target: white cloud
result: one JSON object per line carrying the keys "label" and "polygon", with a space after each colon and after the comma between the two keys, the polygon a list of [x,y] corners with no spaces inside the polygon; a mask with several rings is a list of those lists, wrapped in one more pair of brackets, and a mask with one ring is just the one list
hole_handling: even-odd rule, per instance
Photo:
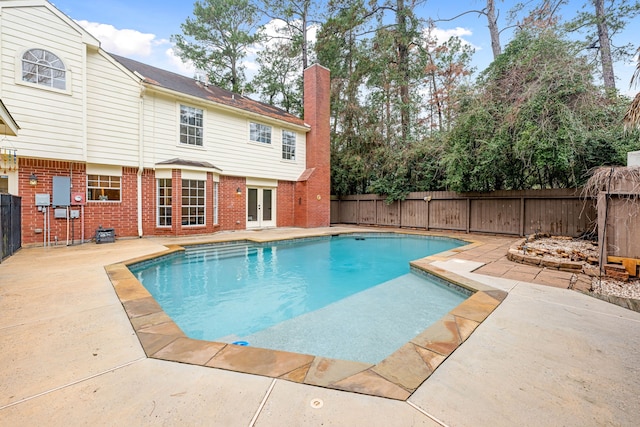
{"label": "white cloud", "polygon": [[[266,37],[266,42],[264,43],[257,44],[249,48],[250,53],[255,53],[265,47],[273,47],[283,37],[288,37],[289,30],[286,27],[286,21],[279,19],[272,19],[263,26],[263,32]],[[317,35],[320,28],[320,24],[312,24],[307,27],[307,39],[309,43],[315,43],[317,39]],[[300,24],[299,20],[296,24]]]}
{"label": "white cloud", "polygon": [[156,40],[156,34],[142,33],[138,31],[129,29],[118,29],[110,25],[80,20],[76,22],[84,28],[101,42],[101,47],[108,52],[129,57],[134,56],[143,57],[152,55],[153,46],[166,43],[166,40]]}
{"label": "white cloud", "polygon": [[471,47],[477,51],[482,49],[478,46],[477,46],[465,39],[465,37],[469,37],[474,34],[468,29],[461,27],[457,27],[449,29],[444,29],[435,27],[430,29],[425,29],[425,32],[435,38],[438,44],[441,44],[447,41],[453,37],[458,37],[461,41],[463,45],[466,45]]}
{"label": "white cloud", "polygon": [[191,61],[183,62],[181,58],[175,52],[174,48],[170,48],[165,51],[165,54],[171,66],[171,70],[181,74],[189,76],[193,76],[196,70],[195,66]]}

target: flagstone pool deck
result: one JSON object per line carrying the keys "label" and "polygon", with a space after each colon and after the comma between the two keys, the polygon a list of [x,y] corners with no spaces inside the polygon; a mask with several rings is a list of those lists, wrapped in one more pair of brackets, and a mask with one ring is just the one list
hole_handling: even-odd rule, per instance
{"label": "flagstone pool deck", "polygon": [[[447,233],[426,233],[468,240],[470,245],[413,262],[416,267],[480,291],[377,366],[187,339],[129,274],[122,263],[172,249],[177,244],[250,239],[260,241],[351,232],[397,230],[359,227],[333,227],[318,229],[290,229],[232,232],[186,238],[120,239],[111,244],[24,248],[0,264],[0,426],[63,425],[168,425],[275,426],[292,425],[407,426],[639,425],[640,413],[640,314],[568,289],[572,274],[506,261],[507,249],[517,238]],[[584,287],[587,279],[580,277],[576,287]]]}

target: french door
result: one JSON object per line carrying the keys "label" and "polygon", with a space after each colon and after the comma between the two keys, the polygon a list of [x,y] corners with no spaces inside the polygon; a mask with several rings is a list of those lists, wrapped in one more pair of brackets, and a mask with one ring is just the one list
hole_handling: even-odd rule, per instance
{"label": "french door", "polygon": [[276,227],[275,208],[275,189],[271,188],[249,187],[247,190],[247,228]]}

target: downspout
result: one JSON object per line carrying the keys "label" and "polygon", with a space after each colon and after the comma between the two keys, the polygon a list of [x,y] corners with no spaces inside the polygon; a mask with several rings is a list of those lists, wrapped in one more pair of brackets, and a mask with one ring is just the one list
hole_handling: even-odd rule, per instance
{"label": "downspout", "polygon": [[143,237],[142,189],[142,178],[144,167],[144,146],[143,148],[144,140],[144,98],[145,88],[141,85],[140,99],[139,106],[139,150],[138,157],[139,155],[137,177],[137,217],[138,233],[139,239]]}

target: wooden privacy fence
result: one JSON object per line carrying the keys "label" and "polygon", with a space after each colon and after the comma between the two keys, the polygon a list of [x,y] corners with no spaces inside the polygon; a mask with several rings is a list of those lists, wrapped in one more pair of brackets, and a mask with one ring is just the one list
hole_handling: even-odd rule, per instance
{"label": "wooden privacy fence", "polygon": [[597,205],[598,209],[598,220],[599,242],[603,258],[608,262],[621,263],[630,276],[637,276],[640,263],[640,240],[639,236],[640,224],[640,183],[638,179],[639,172],[632,173],[633,169],[629,168],[620,168],[616,173],[612,169],[613,179],[609,180],[608,185],[599,192]]}
{"label": "wooden privacy fence", "polygon": [[332,197],[331,206],[331,223],[404,227],[415,228],[512,235],[522,236],[537,232],[545,232],[550,234],[577,237],[595,229],[597,211],[594,199],[581,197],[581,189],[553,189],[545,190],[499,191],[488,193],[460,193],[443,191],[410,193],[405,200],[386,204],[384,196],[370,195],[345,196],[341,198]]}

